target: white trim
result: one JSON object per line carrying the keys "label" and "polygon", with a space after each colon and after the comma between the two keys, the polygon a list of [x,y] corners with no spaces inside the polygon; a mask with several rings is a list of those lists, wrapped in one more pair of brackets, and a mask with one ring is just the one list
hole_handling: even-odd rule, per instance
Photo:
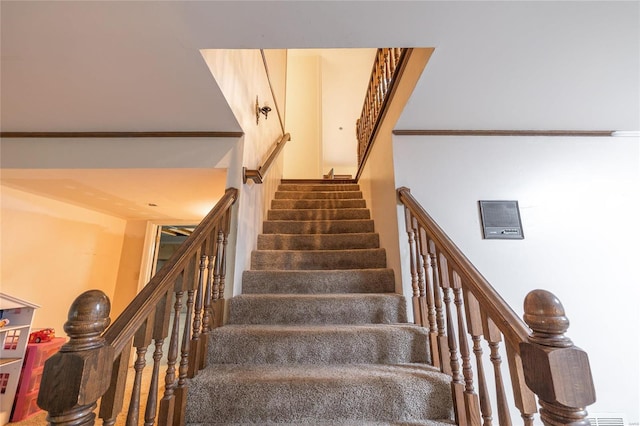
{"label": "white trim", "polygon": [[139,293],[142,289],[149,281],[153,264],[155,241],[159,227],[166,225],[198,225],[192,220],[156,220],[147,222],[143,248],[137,292]]}
{"label": "white trim", "polygon": [[616,131],[612,132],[612,137],[640,137],[640,131]]}

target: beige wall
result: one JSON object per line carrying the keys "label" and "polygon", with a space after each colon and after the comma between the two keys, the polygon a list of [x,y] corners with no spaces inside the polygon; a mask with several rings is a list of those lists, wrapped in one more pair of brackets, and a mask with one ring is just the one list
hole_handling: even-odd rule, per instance
{"label": "beige wall", "polygon": [[137,294],[142,262],[143,251],[147,227],[147,221],[141,220],[128,220],[126,224],[124,232],[122,248],[119,259],[119,266],[113,299],[112,300],[112,318],[116,318]]}
{"label": "beige wall", "polygon": [[30,301],[41,306],[35,313],[34,328],[54,327],[58,335],[64,336],[63,325],[66,320],[69,306],[81,292],[91,289],[103,290],[113,301],[126,222],[121,219],[3,186],[1,190],[2,205],[1,212],[1,263],[0,282],[2,292]]}
{"label": "beige wall", "polygon": [[315,53],[295,50],[289,50],[287,68],[287,88],[286,115],[287,129],[291,134],[292,140],[285,149],[284,170],[284,178],[308,179],[322,178],[322,120],[321,97],[322,93],[319,57]]}
{"label": "beige wall", "polygon": [[[274,94],[275,100],[275,104],[278,109],[279,115],[282,122],[282,127],[286,128],[285,114],[286,106],[286,90],[287,68],[287,49],[264,49],[263,52],[267,67],[269,78]],[[274,115],[277,111],[273,111]]]}
{"label": "beige wall", "polygon": [[336,174],[350,174],[355,177],[357,170],[357,147],[356,124],[357,120],[360,116],[377,49],[318,49],[321,60],[322,98],[322,172],[326,173],[333,168]]}
{"label": "beige wall", "polygon": [[251,252],[256,247],[257,235],[261,232],[265,204],[272,198],[276,185],[283,176],[277,166],[272,168],[266,177],[267,181],[263,185],[242,182],[242,166],[256,170],[265,160],[282,133],[279,121],[273,116],[265,120],[262,115],[256,125],[255,103],[257,95],[260,107],[266,105],[274,109],[275,103],[269,85],[261,52],[257,49],[231,50],[214,50],[201,50],[203,56],[243,131],[244,135],[231,153],[227,175],[227,187],[239,188],[239,200],[237,201],[228,249],[228,264],[236,266],[227,270],[227,283],[235,283],[226,287],[226,297],[240,293],[242,271],[249,268]]}
{"label": "beige wall", "polygon": [[393,96],[390,100],[388,111],[381,123],[379,132],[375,140],[359,181],[365,198],[372,213],[372,217],[375,222],[376,230],[380,235],[380,245],[386,249],[388,266],[394,269],[396,282],[396,289],[397,293],[411,294],[410,283],[405,280],[403,285],[401,273],[399,241],[404,240],[406,235],[399,234],[398,229],[397,199],[395,191],[397,187],[394,172],[394,155],[392,139],[392,132],[397,121],[419,78],[426,66],[434,50],[433,48],[414,48]]}

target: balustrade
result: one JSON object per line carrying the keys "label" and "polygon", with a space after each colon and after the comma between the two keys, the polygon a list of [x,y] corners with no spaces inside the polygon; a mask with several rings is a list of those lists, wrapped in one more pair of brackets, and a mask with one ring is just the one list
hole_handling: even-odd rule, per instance
{"label": "balustrade", "polygon": [[[136,425],[142,421],[147,425],[179,425],[184,423],[184,409],[188,392],[188,378],[193,377],[206,363],[207,332],[221,324],[224,299],[226,248],[230,228],[231,208],[237,197],[237,190],[231,187],[208,215],[109,328],[110,301],[102,292],[94,290],[81,294],[70,308],[65,328],[70,340],[60,351],[46,362],[37,405],[49,412],[47,419],[52,425],[94,425],[98,401],[100,405],[98,413],[104,425],[114,425],[118,414],[123,410],[130,352],[135,348],[134,372],[129,395],[126,425]],[[153,365],[147,366],[146,354],[151,346]],[[145,369],[150,368],[148,389],[144,385]],[[167,366],[162,378],[162,364]],[[168,338],[168,348],[163,348]]]}
{"label": "balustrade", "polygon": [[[540,411],[540,419],[546,425],[588,425],[586,406],[596,401],[587,354],[572,344],[571,340],[564,336],[569,324],[561,304],[549,291],[535,290],[527,295],[524,305],[524,323],[512,310],[416,201],[407,188],[400,188],[397,195],[405,210],[405,221],[408,238],[412,295],[415,323],[428,329],[431,357],[434,366],[452,377],[451,382],[456,424],[463,426],[470,425],[491,426],[497,418],[497,425],[510,426],[513,420],[512,408],[517,409],[525,425],[533,425],[535,412]],[[486,355],[493,373],[491,383],[487,375]],[[512,395],[506,393],[510,384]],[[502,371],[508,367],[508,375]],[[538,405],[533,393],[538,396]],[[508,403],[512,399],[514,408]],[[488,354],[482,349],[488,347]]]}
{"label": "balustrade", "polygon": [[358,142],[358,167],[361,168],[367,156],[381,118],[382,117],[386,106],[386,102],[393,90],[403,63],[411,49],[393,48],[382,48],[377,50],[360,118],[356,121],[356,134]]}

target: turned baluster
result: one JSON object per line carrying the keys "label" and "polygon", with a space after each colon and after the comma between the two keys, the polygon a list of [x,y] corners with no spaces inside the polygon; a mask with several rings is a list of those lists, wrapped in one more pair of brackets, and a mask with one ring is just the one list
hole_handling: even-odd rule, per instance
{"label": "turned baluster", "polygon": [[160,374],[160,367],[163,354],[163,345],[168,333],[171,314],[171,306],[170,299],[171,293],[167,293],[156,306],[153,336],[155,347],[153,355],[153,367],[145,413],[145,426],[152,426],[155,421],[158,403],[159,378]]}
{"label": "turned baluster", "polygon": [[441,253],[437,252],[440,265],[440,284],[443,291],[443,299],[445,310],[447,327],[449,354],[449,363],[451,367],[452,383],[452,397],[456,418],[457,425],[467,425],[466,411],[464,404],[464,392],[465,384],[460,369],[457,339],[453,316],[451,293],[452,281],[451,271],[448,267],[447,260]]}
{"label": "turned baluster", "polygon": [[424,261],[426,272],[426,299],[428,314],[429,336],[431,359],[432,365],[437,368],[441,368],[440,359],[438,349],[438,331],[436,323],[436,316],[434,296],[434,260],[428,250],[428,239],[425,228],[420,228],[420,237],[421,245],[424,249]]}
{"label": "turned baluster", "polygon": [[449,350],[448,345],[448,339],[446,333],[443,312],[442,302],[443,298],[440,282],[440,272],[438,264],[438,259],[434,242],[430,239],[429,244],[429,248],[434,281],[434,301],[436,316],[436,321],[438,332],[438,354],[440,359],[441,371],[447,374],[451,374],[451,369],[450,364],[446,361]]}
{"label": "turned baluster", "polygon": [[380,89],[383,95],[382,94],[383,101],[386,96],[388,89],[388,78],[387,61],[387,57],[385,49],[379,49],[380,55],[379,67],[380,73]]}
{"label": "turned baluster", "polygon": [[587,353],[574,345],[570,339],[564,335],[570,325],[565,313],[563,305],[552,293],[544,290],[534,290],[526,296],[524,304],[524,320],[532,330],[528,342],[519,343],[526,383],[538,397],[540,405],[540,418],[545,425],[554,426],[558,425],[589,426],[587,406],[594,403],[596,399]]}
{"label": "turned baluster", "polygon": [[416,247],[416,257],[418,272],[418,285],[419,293],[418,302],[419,324],[423,327],[428,327],[428,320],[427,315],[428,309],[426,303],[426,281],[425,274],[426,270],[425,266],[426,264],[425,259],[427,250],[420,236],[421,228],[416,218],[413,216],[413,221],[414,236]]}
{"label": "turned baluster", "polygon": [[187,293],[185,322],[183,327],[180,360],[178,371],[178,381],[175,390],[174,426],[184,424],[184,416],[186,408],[187,388],[187,381],[189,364],[191,336],[194,300],[197,279],[196,268],[197,256],[193,256],[188,263],[184,272],[185,282]]}
{"label": "turned baluster", "polygon": [[410,210],[405,207],[405,223],[406,231],[408,235],[409,253],[411,279],[412,293],[412,302],[414,318],[414,324],[420,324],[419,296],[418,277],[416,263],[416,246],[414,233],[412,225],[412,216]]}
{"label": "turned baluster", "polygon": [[498,413],[498,421],[501,426],[511,426],[511,419],[505,392],[501,368],[502,360],[499,351],[500,342],[502,341],[502,335],[500,331],[493,321],[483,313],[483,334],[488,343],[490,350],[490,359],[493,365],[495,386],[496,390],[496,402]]}
{"label": "turned baluster", "polygon": [[70,339],[59,351],[45,362],[38,398],[38,406],[48,412],[47,420],[51,425],[84,426],[94,425],[96,402],[108,390],[113,366],[114,354],[113,348],[107,345],[102,335],[109,324],[110,302],[107,296],[99,290],[90,290],[77,297],[68,311],[68,319],[63,328]]}
{"label": "turned baluster", "polygon": [[393,69],[391,55],[391,49],[386,48],[385,51],[385,82],[387,91],[388,93],[389,89],[393,76]]}
{"label": "turned baluster", "polygon": [[467,317],[468,331],[472,338],[473,346],[473,350],[476,360],[476,367],[478,379],[478,384],[480,408],[482,415],[484,426],[492,426],[492,411],[489,393],[488,392],[483,360],[483,351],[481,345],[481,341],[483,332],[482,317],[480,311],[480,307],[478,302],[471,292],[464,291],[466,313]]}
{"label": "turned baluster", "polygon": [[159,419],[159,424],[168,426],[173,424],[175,401],[176,373],[175,367],[178,355],[179,337],[180,313],[182,306],[182,299],[184,291],[182,287],[182,273],[176,281],[174,289],[175,298],[173,320],[170,340],[167,359],[167,368],[165,378],[165,390],[164,395],[160,402]]}
{"label": "turned baluster", "polygon": [[537,411],[537,406],[533,392],[527,386],[525,381],[521,355],[513,348],[511,344],[506,344],[507,355],[515,405],[520,412],[525,426],[533,426],[534,415]]}
{"label": "turned baluster", "polygon": [[207,352],[209,337],[209,333],[211,329],[211,310],[212,288],[212,267],[214,260],[214,256],[207,256],[207,270],[205,271],[204,294],[204,300],[202,324],[201,343],[203,349],[200,354],[199,364],[201,369],[205,368],[208,364],[207,360],[208,360]]}
{"label": "turned baluster", "polygon": [[228,211],[223,219],[224,229],[222,247],[220,256],[221,258],[220,282],[219,299],[219,311],[218,309],[219,316],[217,320],[219,325],[223,324],[224,305],[226,280],[226,254],[228,242],[228,237],[230,230],[230,225],[231,217]]}
{"label": "turned baluster", "polygon": [[454,296],[454,303],[457,309],[458,329],[459,344],[462,363],[462,371],[465,383],[464,396],[464,402],[467,421],[469,425],[480,425],[480,415],[479,400],[474,388],[474,383],[473,372],[471,364],[469,347],[468,345],[466,317],[462,293],[462,281],[457,272],[453,269],[452,274],[452,280]]}
{"label": "turned baluster", "polygon": [[122,411],[126,386],[126,382],[129,369],[129,363],[133,342],[132,338],[125,346],[121,353],[117,356],[113,364],[112,374],[110,382],[110,387],[100,400],[100,405],[99,418],[103,419],[103,426],[111,426],[115,425],[117,415]]}
{"label": "turned baluster", "polygon": [[153,328],[152,326],[153,318],[151,317],[144,321],[136,333],[134,338],[133,345],[136,349],[136,359],[134,363],[134,379],[126,421],[126,426],[135,426],[138,424],[140,408],[140,397],[142,386],[142,377],[143,371],[146,365],[145,355],[151,342]]}
{"label": "turned baluster", "polygon": [[199,260],[198,261],[197,286],[194,310],[194,315],[191,346],[192,354],[191,352],[189,367],[189,377],[194,377],[197,372],[200,368],[200,362],[202,358],[202,352],[205,348],[202,344],[201,337],[202,322],[204,303],[204,276],[206,265],[206,254],[199,255],[202,249],[201,248],[196,256]]}
{"label": "turned baluster", "polygon": [[221,316],[220,296],[222,261],[223,241],[224,238],[222,229],[220,229],[218,233],[218,238],[216,246],[216,256],[214,266],[213,291],[213,297],[212,301],[213,313],[212,318],[214,322],[214,328],[221,326],[220,321]]}

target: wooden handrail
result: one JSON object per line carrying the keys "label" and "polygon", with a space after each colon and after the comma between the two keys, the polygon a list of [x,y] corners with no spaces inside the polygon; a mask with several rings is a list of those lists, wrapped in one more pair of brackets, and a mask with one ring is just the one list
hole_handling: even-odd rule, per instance
{"label": "wooden handrail", "polygon": [[[562,305],[554,295],[544,290],[534,290],[527,295],[524,305],[524,322],[520,319],[496,291],[422,207],[405,186],[397,190],[398,199],[404,206],[409,248],[409,258],[415,323],[428,329],[432,363],[443,372],[452,375],[452,394],[457,425],[476,425],[491,423],[494,414],[484,368],[481,340],[485,340],[490,349],[490,360],[494,370],[495,402],[499,424],[511,424],[503,376],[500,344],[504,338],[514,402],[526,425],[531,425],[538,408],[533,392],[538,396],[541,420],[546,425],[588,425],[586,406],[595,402],[595,392],[587,355],[564,336],[569,324]],[[475,367],[472,363],[472,352],[475,357]]]}
{"label": "wooden handrail", "polygon": [[258,184],[262,184],[264,177],[268,172],[269,169],[280,153],[284,147],[285,143],[290,140],[290,133],[285,133],[275,144],[270,154],[262,166],[258,167],[258,169],[246,169],[246,167],[243,167],[243,183],[247,183],[248,180],[251,180]]}
{"label": "wooden handrail", "polygon": [[461,274],[480,304],[485,306],[490,316],[506,337],[514,346],[527,339],[529,330],[525,323],[517,315],[453,242],[415,199],[411,194],[409,188],[401,187],[397,191],[400,202],[408,208],[422,226],[430,231],[430,236],[448,260],[458,266],[457,272]]}
{"label": "wooden handrail", "polygon": [[279,121],[282,132],[285,133],[284,122],[280,109],[276,96],[271,79],[268,66],[267,61],[265,54],[264,49],[260,49],[261,55],[263,62],[268,83],[271,94],[274,101],[274,105]]}
{"label": "wooden handrail", "polygon": [[[64,328],[70,339],[60,352],[46,361],[37,404],[49,412],[48,421],[53,425],[89,425],[94,423],[97,401],[101,399],[99,415],[106,425],[114,425],[117,414],[122,410],[126,379],[131,349],[135,348],[136,355],[134,383],[127,416],[127,424],[136,424],[143,413],[145,424],[173,425],[183,423],[188,383],[187,378],[192,377],[206,365],[206,351],[209,329],[221,325],[224,306],[226,247],[230,230],[231,208],[238,196],[237,188],[228,188],[221,199],[174,254],[109,327],[110,303],[108,297],[98,290],[91,290],[80,295],[71,306]],[[141,379],[145,364],[145,354],[152,341],[155,347],[153,354],[153,371],[145,408],[141,410]],[[160,365],[165,358],[167,369],[164,379],[164,396],[158,401],[158,391],[161,385]],[[170,337],[168,353],[163,353],[163,342]],[[180,314],[186,305],[186,315]]]}

